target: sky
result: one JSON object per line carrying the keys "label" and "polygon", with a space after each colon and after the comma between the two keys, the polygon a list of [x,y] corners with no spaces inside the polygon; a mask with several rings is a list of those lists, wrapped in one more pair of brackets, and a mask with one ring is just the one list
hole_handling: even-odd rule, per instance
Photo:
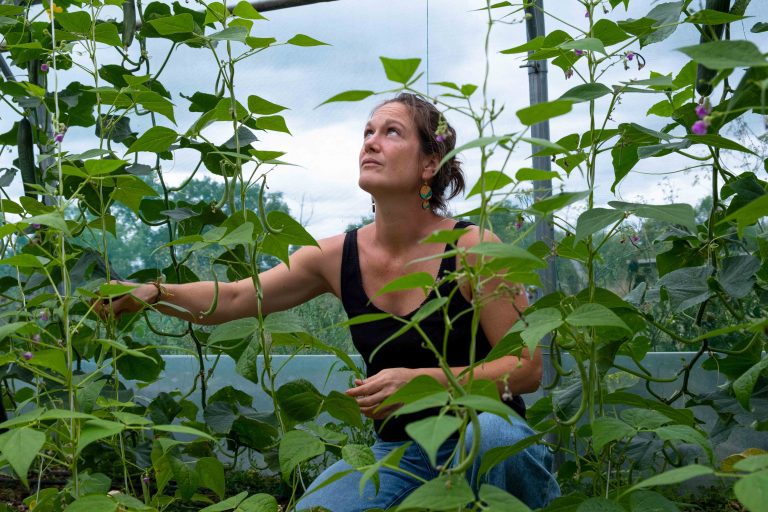
{"label": "sky", "polygon": [[[235,83],[236,96],[244,103],[252,93],[291,109],[282,113],[292,134],[258,134],[257,149],[286,151],[283,159],[296,165],[277,168],[268,175],[269,191],[282,192],[293,216],[300,220],[316,239],[332,235],[370,213],[370,197],[357,187],[358,157],[364,125],[373,106],[392,95],[377,96],[361,102],[318,105],[337,93],[354,89],[386,91],[395,85],[387,81],[379,57],[422,59],[419,89],[434,94],[442,89],[427,82],[447,81],[480,84],[483,76],[486,12],[476,10],[486,3],[478,0],[340,0],[264,13],[270,21],[257,21],[251,35],[286,40],[300,32],[330,45],[305,48],[286,45],[272,48],[238,64]],[[644,159],[613,194],[610,190],[613,176],[610,159],[600,159],[595,193],[599,205],[615,199],[633,202],[696,202],[710,191],[706,172],[668,173],[689,164],[680,156]],[[495,26],[489,42],[490,68],[488,95],[506,108],[496,124],[497,133],[519,132],[523,128],[513,112],[529,104],[528,78],[522,55],[501,55],[499,51],[526,42],[525,26],[520,15]],[[187,96],[197,91],[213,92],[217,68],[209,50],[180,47],[159,79],[172,93],[176,111],[177,126],[161,121],[182,134],[200,114],[187,112],[188,103],[180,94]],[[688,59],[675,49],[697,43],[698,36],[692,26],[682,26],[668,40],[644,49],[629,47],[644,54],[648,65],[642,70],[615,65],[600,81],[608,85],[649,76],[650,70],[676,74]],[[657,130],[663,126],[663,119],[645,114],[660,95],[626,95],[608,127],[632,121]],[[546,31],[563,28],[563,21],[585,29],[584,8],[575,0],[544,0],[544,4],[559,20],[546,17]],[[754,17],[731,25],[737,35],[746,34],[764,52],[768,51],[768,35],[748,33],[754,22],[768,20],[768,2],[753,0],[748,13]],[[588,127],[587,103],[576,105],[570,114],[552,120],[550,128],[553,140]],[[196,164],[197,151],[178,152],[174,161],[164,162],[163,173],[171,184],[183,181]],[[92,129],[71,129],[65,138],[64,149],[75,153],[93,146]],[[549,66],[549,98],[553,99],[579,83],[576,77],[566,80],[561,69]],[[627,12],[622,6],[607,16],[612,19],[640,18],[658,2],[633,0]],[[447,120],[456,127],[460,145],[477,137],[474,127],[467,119],[449,115]],[[478,150],[462,155],[469,188],[479,177]],[[522,144],[513,155],[507,169],[513,174],[520,167],[531,167],[530,148]],[[149,48],[152,69],[158,69],[169,47],[165,41],[153,40]],[[554,186],[559,190],[585,190],[585,180],[575,171]],[[221,123],[204,132],[213,140],[221,143],[231,137],[231,128]],[[455,214],[471,209],[475,203],[459,197],[449,205]],[[7,130],[15,115],[0,105],[0,133]],[[87,78],[83,73],[73,70],[58,74],[61,83]],[[765,132],[762,119],[751,115],[750,126],[758,135]],[[14,155],[0,154],[0,167],[7,167]],[[132,119],[132,129],[142,132],[150,126]],[[13,196],[22,191],[18,180],[7,191]],[[116,58],[106,52],[99,57],[104,64]],[[607,96],[597,102],[598,111],[607,107]],[[577,213],[583,206],[575,205],[572,211]]]}

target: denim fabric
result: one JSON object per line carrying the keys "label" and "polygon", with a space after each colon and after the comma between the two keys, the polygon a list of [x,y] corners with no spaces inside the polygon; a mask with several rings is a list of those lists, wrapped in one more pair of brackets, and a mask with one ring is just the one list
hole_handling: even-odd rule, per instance
{"label": "denim fabric", "polygon": [[[550,471],[552,458],[545,446],[534,445],[498,464],[481,478],[477,478],[482,455],[492,448],[500,446],[509,446],[535,433],[526,423],[516,418],[510,418],[512,425],[499,417],[489,413],[479,414],[481,433],[480,456],[467,473],[467,478],[476,492],[484,482],[506,490],[534,509],[544,506],[560,494],[559,486]],[[380,470],[380,487],[378,495],[372,482],[367,482],[361,496],[359,489],[361,473],[353,472],[313,493],[314,488],[338,473],[352,468],[341,459],[321,473],[297,504],[296,510],[302,511],[321,506],[333,512],[360,512],[375,508],[386,510],[398,504],[409,494],[420,486],[420,482],[404,473],[387,469]],[[438,471],[432,467],[426,454],[416,442],[409,446],[400,462],[400,468],[426,480],[431,480],[438,476]],[[387,442],[379,440],[371,447],[377,461],[405,443],[397,441]],[[450,439],[438,451],[437,462],[442,465],[455,449],[456,439]],[[469,447],[474,433],[470,427],[467,433]]]}

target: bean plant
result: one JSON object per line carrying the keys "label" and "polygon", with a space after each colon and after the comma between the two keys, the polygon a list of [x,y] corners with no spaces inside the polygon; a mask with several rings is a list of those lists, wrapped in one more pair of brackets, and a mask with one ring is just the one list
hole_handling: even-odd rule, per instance
{"label": "bean plant", "polygon": [[[472,367],[502,356],[543,349],[554,370],[544,397],[529,407],[527,420],[537,433],[512,446],[496,448],[481,460],[481,474],[528,446],[542,442],[557,455],[562,496],[544,510],[613,511],[679,511],[682,506],[665,487],[705,476],[752,512],[767,510],[768,456],[764,445],[721,457],[715,446],[737,429],[766,432],[766,311],[768,183],[757,173],[732,167],[733,154],[759,157],[727,131],[735,122],[765,130],[768,59],[749,36],[768,30],[768,24],[749,18],[749,0],[658,3],[643,18],[619,20],[631,0],[571,0],[584,14],[583,24],[561,19],[552,1],[544,8],[525,2],[477,2],[486,20],[484,76],[431,83],[431,95],[419,90],[421,60],[380,57],[391,90],[372,91],[363,82],[323,102],[358,101],[403,90],[425,94],[449,117],[467,116],[478,132],[450,155],[479,151],[480,177],[467,194],[479,203],[471,214],[486,231],[493,213],[514,208],[522,231],[517,240],[462,249],[455,244],[465,230],[438,231],[424,241],[452,245],[446,256],[464,263],[447,281],[467,281],[474,290],[501,274],[514,294],[543,284],[538,273],[556,258],[573,260],[586,269],[586,287],[572,295],[552,290],[532,304],[489,354],[455,378],[443,355],[443,340],[429,339],[419,327],[420,319],[441,310],[450,326],[448,303],[429,274],[410,274],[388,284],[382,292],[418,288],[437,294],[401,327],[419,332],[447,375],[447,388],[425,376],[406,384],[383,405],[403,403],[397,414],[438,407],[440,414],[408,425],[407,433],[433,457],[441,443],[456,433],[458,461],[409,495],[397,510],[530,510],[507,492],[484,483],[475,494],[464,474],[477,457],[478,446],[465,444],[464,433],[482,411],[506,417],[514,413],[500,398],[496,384],[473,379]],[[347,354],[304,329],[294,313],[261,314],[212,328],[200,326],[217,307],[217,293],[206,313],[172,333],[157,329],[151,309],[118,318],[99,318],[93,306],[132,291],[114,280],[179,283],[251,278],[260,294],[258,274],[264,256],[287,262],[292,248],[317,242],[290,214],[264,207],[271,171],[286,164],[282,153],[261,146],[256,131],[288,132],[281,104],[235,89],[237,71],[279,45],[316,46],[326,44],[302,33],[284,41],[252,35],[269,23],[247,2],[143,3],[139,0],[63,1],[59,3],[0,3],[0,31],[15,72],[0,82],[3,103],[18,119],[0,138],[3,152],[16,150],[13,166],[1,174],[0,381],[0,468],[28,490],[27,507],[42,511],[190,509],[260,511],[290,510],[307,485],[312,467],[341,457],[375,486],[380,468],[397,469],[400,449],[377,461],[365,442],[371,438],[354,400],[335,390],[324,394],[303,378],[276,385],[283,364],[272,357],[277,348],[295,355],[307,349],[334,354],[354,376],[361,372]],[[556,99],[519,109],[512,124],[502,115],[505,99],[488,96],[493,33],[512,30],[534,15],[565,26],[500,53],[560,70],[576,84]],[[597,203],[598,169],[613,168],[613,191],[642,160],[676,165],[685,157],[685,169],[711,181],[710,214],[700,222],[689,204]],[[656,258],[657,282],[639,283],[624,297],[597,285],[595,270],[608,242],[634,236],[630,228],[637,218],[664,225]],[[107,243],[121,235],[114,209],[127,207],[135,221],[165,231],[167,241],[151,250],[167,253],[171,265],[121,275]],[[605,84],[607,70],[649,64],[656,46],[683,24],[696,29],[700,39],[678,50],[690,60],[673,74],[648,71],[648,78]],[[189,388],[146,399],[139,388],[162,378],[164,338],[189,336],[198,374]],[[198,78],[194,95],[177,97],[161,83],[164,68],[182,46],[217,64],[216,76]],[[290,490],[281,502],[267,493],[230,493],[224,471],[257,459],[263,472],[276,474]],[[669,375],[654,374],[643,361],[659,331],[693,352]],[[251,394],[231,386],[211,392],[209,381],[228,357],[240,375],[263,390],[275,406],[257,411]],[[577,103],[589,107],[586,123],[554,142],[532,137],[529,128],[547,120],[566,118]],[[518,207],[515,199],[535,182],[567,179],[583,176],[585,189],[548,194]],[[178,198],[202,169],[223,183],[224,195],[191,202]],[[199,154],[185,182],[172,187],[167,180],[168,162],[184,151]],[[648,121],[615,123],[624,97],[648,98]],[[691,387],[691,371],[698,366],[721,375],[725,385],[701,394]],[[512,167],[513,156],[533,144],[535,156],[550,157],[557,170]],[[94,128],[89,149],[75,154],[67,149],[69,127]],[[526,230],[552,223],[562,236],[526,245]],[[162,41],[169,50],[158,67],[149,61],[148,40]],[[175,124],[179,104],[199,115],[185,132]],[[194,254],[209,254],[210,275],[201,277],[189,263]],[[69,68],[79,68],[88,81],[58,82]],[[232,136],[220,145],[210,138],[211,126]],[[341,325],[379,320],[384,313],[353,318]],[[11,198],[6,187],[22,182],[24,195]],[[49,475],[66,475],[62,485],[43,485]],[[482,303],[471,308],[475,338]],[[566,214],[571,205],[584,205],[577,219]],[[715,428],[705,427],[704,417],[716,417]],[[751,34],[730,27],[751,24]]]}

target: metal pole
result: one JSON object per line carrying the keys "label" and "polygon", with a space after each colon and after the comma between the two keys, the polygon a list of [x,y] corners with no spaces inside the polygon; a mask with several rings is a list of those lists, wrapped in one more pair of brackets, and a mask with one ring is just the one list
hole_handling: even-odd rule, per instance
{"label": "metal pole", "polygon": [[[548,101],[547,60],[537,60],[527,62],[529,82],[530,105]],[[543,0],[535,0],[526,9],[526,25],[528,41],[545,34]],[[547,267],[538,272],[543,286],[536,294],[535,300],[553,292],[557,289],[555,258],[553,253],[547,261]],[[544,242],[551,249],[554,245],[554,232],[552,216],[548,215],[537,222],[535,232],[536,240]],[[543,383],[548,384],[554,381],[555,371],[551,361],[551,351],[546,349],[551,345],[552,338],[549,334],[541,341],[543,357]],[[533,185],[534,201],[538,201],[552,195],[552,180],[536,180]],[[531,131],[532,137],[550,141],[549,122],[546,120],[532,126]],[[533,168],[548,171],[552,169],[549,156],[533,156]],[[563,456],[558,453],[555,457],[555,470],[561,465]],[[542,147],[532,144],[533,155],[542,149]]]}

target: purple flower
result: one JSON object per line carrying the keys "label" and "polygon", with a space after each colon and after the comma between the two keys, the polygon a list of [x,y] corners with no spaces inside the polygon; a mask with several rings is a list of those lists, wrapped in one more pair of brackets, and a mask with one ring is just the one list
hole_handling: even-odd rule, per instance
{"label": "purple flower", "polygon": [[57,143],[61,143],[62,142],[64,137],[64,133],[57,133],[54,137],[54,141]]}
{"label": "purple flower", "polygon": [[38,334],[33,334],[31,338],[34,343],[39,343],[40,341],[40,335]]}
{"label": "purple flower", "polygon": [[705,103],[704,104],[700,104],[695,107],[695,112],[698,118],[702,119],[707,116],[711,113],[711,107],[709,104]]}
{"label": "purple flower", "polygon": [[585,52],[583,50],[579,49],[574,49],[574,52],[576,56],[580,56],[584,55]]}
{"label": "purple flower", "polygon": [[632,244],[633,243],[637,243],[640,239],[640,238],[637,234],[633,234],[631,237]]}
{"label": "purple flower", "polygon": [[445,141],[446,139],[446,138],[443,134],[439,134],[435,136],[435,141],[440,143]]}
{"label": "purple flower", "polygon": [[31,360],[34,357],[32,353],[30,352],[24,352],[22,355],[23,358],[27,361]]}
{"label": "purple flower", "polygon": [[521,229],[523,225],[521,221],[517,221],[514,226],[516,230],[520,230]]}
{"label": "purple flower", "polygon": [[41,63],[40,67],[40,71],[44,73],[46,73],[49,71],[49,67],[47,63]]}
{"label": "purple flower", "polygon": [[627,52],[626,52],[625,56],[628,61],[632,61],[635,55],[633,51],[629,51]]}
{"label": "purple flower", "polygon": [[691,130],[693,134],[699,135],[703,135],[707,133],[708,123],[702,120],[698,120],[692,125]]}
{"label": "purple flower", "polygon": [[40,314],[40,318],[43,322],[47,322],[49,320],[49,316],[47,312],[48,311],[43,310]]}
{"label": "purple flower", "polygon": [[150,477],[148,475],[144,475],[146,476],[143,476],[142,480],[145,485],[148,485],[150,482]]}
{"label": "purple flower", "polygon": [[37,230],[41,228],[41,225],[37,223],[32,223],[31,226],[33,229]]}
{"label": "purple flower", "polygon": [[565,77],[566,79],[570,79],[573,75],[573,73],[574,73],[572,68],[568,68],[565,72]]}
{"label": "purple flower", "polygon": [[586,11],[584,15],[585,18],[588,18],[589,16],[589,11]]}

